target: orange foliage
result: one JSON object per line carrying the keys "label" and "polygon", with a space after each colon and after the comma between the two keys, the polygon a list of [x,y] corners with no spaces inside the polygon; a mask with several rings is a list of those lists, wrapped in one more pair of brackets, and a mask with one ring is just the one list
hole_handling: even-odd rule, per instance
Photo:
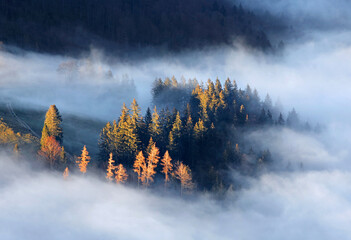
{"label": "orange foliage", "polygon": [[113,170],[117,167],[115,166],[114,165],[115,160],[114,162],[113,158],[113,154],[111,153],[110,153],[110,157],[108,163],[107,171],[106,175],[106,179],[109,181],[113,181],[112,180],[114,174],[113,173]]}
{"label": "orange foliage", "polygon": [[161,165],[163,166],[162,173],[166,174],[165,175],[165,186],[169,180],[169,175],[168,177],[169,173],[173,170],[173,164],[171,162],[172,160],[170,156],[168,151],[166,151],[162,160],[161,161]]}
{"label": "orange foliage", "polygon": [[69,171],[68,167],[66,167],[63,173],[63,178],[66,180],[67,179],[69,175]]}
{"label": "orange foliage", "polygon": [[127,175],[126,170],[121,163],[116,168],[117,170],[115,172],[116,176],[115,174],[116,183],[125,183],[128,177],[128,173]]}
{"label": "orange foliage", "polygon": [[91,158],[88,154],[90,153],[87,150],[85,144],[82,151],[81,157],[78,157],[78,159],[81,159],[75,162],[77,163],[79,168],[82,173],[86,173],[88,163],[89,163]]}
{"label": "orange foliage", "polygon": [[132,170],[138,174],[138,187],[139,185],[139,181],[143,181],[141,182],[144,183],[146,179],[145,180],[145,176],[142,175],[142,171],[145,171],[146,167],[145,156],[144,158],[143,154],[141,150],[136,157],[136,159],[133,166],[135,168]]}
{"label": "orange foliage", "polygon": [[146,180],[147,181],[143,182],[144,185],[149,186],[150,182],[153,182],[153,178],[156,173],[155,169],[159,160],[159,150],[156,146],[155,143],[152,147],[146,162],[145,170],[143,170],[142,174],[142,178]]}
{"label": "orange foliage", "polygon": [[51,136],[45,139],[45,143],[39,151],[39,155],[45,158],[49,163],[51,168],[53,167],[54,163],[60,156],[61,151],[61,147],[59,143],[56,141],[55,137]]}

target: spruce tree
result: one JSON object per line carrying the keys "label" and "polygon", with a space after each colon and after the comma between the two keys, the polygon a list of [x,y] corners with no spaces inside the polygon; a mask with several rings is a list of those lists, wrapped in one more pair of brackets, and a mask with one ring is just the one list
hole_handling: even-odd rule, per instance
{"label": "spruce tree", "polygon": [[169,148],[175,158],[180,157],[180,153],[181,149],[180,150],[181,144],[181,140],[182,134],[181,136],[182,130],[182,123],[181,121],[179,112],[178,111],[171,131],[169,135]]}

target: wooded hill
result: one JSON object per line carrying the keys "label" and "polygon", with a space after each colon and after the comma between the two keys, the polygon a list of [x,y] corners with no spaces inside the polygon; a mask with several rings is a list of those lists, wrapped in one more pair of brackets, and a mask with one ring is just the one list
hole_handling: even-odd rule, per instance
{"label": "wooded hill", "polygon": [[170,50],[178,50],[186,48],[194,48],[212,45],[231,44],[234,39],[239,39],[256,48],[267,49],[271,46],[262,26],[262,20],[251,12],[245,10],[240,5],[236,5],[224,0],[137,0],[77,0],[73,1],[63,0],[11,0],[0,2],[0,41],[6,44],[12,44],[22,48],[36,51],[69,54],[70,50],[77,52],[88,49],[93,45],[105,49],[129,49],[147,47],[160,47]]}

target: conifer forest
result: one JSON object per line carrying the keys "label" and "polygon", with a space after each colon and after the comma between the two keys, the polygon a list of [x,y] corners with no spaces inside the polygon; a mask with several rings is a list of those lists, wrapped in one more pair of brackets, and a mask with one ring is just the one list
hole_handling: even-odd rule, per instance
{"label": "conifer forest", "polygon": [[190,1],[180,0],[75,0],[1,0],[0,8],[0,239],[8,240],[73,239],[111,240],[116,239],[183,239],[244,239],[251,240],[312,239],[349,239],[351,235],[349,224],[351,220],[351,140],[351,78],[351,3],[346,0],[308,2],[288,0],[194,0]]}

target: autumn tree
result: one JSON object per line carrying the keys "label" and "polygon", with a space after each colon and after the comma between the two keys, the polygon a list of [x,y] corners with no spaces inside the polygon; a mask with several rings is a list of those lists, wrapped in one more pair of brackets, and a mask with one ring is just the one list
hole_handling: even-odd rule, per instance
{"label": "autumn tree", "polygon": [[155,170],[159,161],[159,150],[154,143],[153,147],[152,147],[147,159],[145,169],[146,170],[142,171],[142,178],[145,179],[144,185],[149,186],[151,182],[155,181],[153,180],[154,176],[156,173],[156,171]]}
{"label": "autumn tree", "polygon": [[167,182],[169,182],[169,175],[173,169],[173,164],[171,162],[172,160],[170,156],[168,151],[166,151],[161,161],[161,165],[163,166],[162,170],[162,174],[163,172],[165,176],[165,186],[167,186]]}
{"label": "autumn tree", "polygon": [[66,180],[67,179],[69,175],[69,171],[68,167],[66,167],[63,173],[63,178]]}
{"label": "autumn tree", "polygon": [[81,156],[77,158],[80,160],[76,161],[76,163],[77,163],[80,170],[83,174],[85,174],[87,169],[87,166],[90,161],[88,161],[92,158],[89,156],[89,152],[87,150],[85,145],[84,145]]}
{"label": "autumn tree", "polygon": [[50,168],[53,168],[54,167],[54,163],[60,158],[60,154],[62,150],[60,145],[53,136],[50,136],[46,138],[43,145],[39,151],[39,155],[45,158],[48,162],[50,166]]}
{"label": "autumn tree", "polygon": [[62,144],[63,138],[63,132],[61,127],[62,119],[61,115],[60,115],[59,111],[55,105],[51,105],[48,110],[46,114],[43,128],[42,132],[41,145],[45,144],[45,139],[49,136],[50,136],[54,137],[56,141],[60,144]]}
{"label": "autumn tree", "polygon": [[117,184],[121,183],[125,183],[128,177],[128,175],[125,168],[124,168],[122,164],[119,164],[116,168],[115,175],[115,179]]}
{"label": "autumn tree", "polygon": [[178,180],[179,178],[179,180],[181,184],[181,197],[183,193],[184,188],[185,189],[192,189],[194,185],[192,181],[192,176],[190,168],[186,165],[181,162],[180,163],[178,162],[176,166],[175,175]]}
{"label": "autumn tree", "polygon": [[144,183],[146,179],[143,177],[146,177],[142,175],[142,171],[146,171],[146,167],[145,156],[144,158],[143,154],[141,150],[136,157],[133,167],[134,168],[133,171],[137,173],[138,177],[138,188],[139,186],[140,180],[143,184]]}
{"label": "autumn tree", "polygon": [[116,166],[114,166],[114,162],[115,162],[113,159],[113,155],[111,152],[109,158],[108,163],[106,177],[106,178],[108,181],[112,181],[113,175],[114,175],[113,170],[115,170]]}
{"label": "autumn tree", "polygon": [[154,113],[153,111],[151,122],[149,126],[149,130],[150,134],[155,141],[157,142],[161,133],[162,128],[161,127],[160,121],[160,117],[157,111],[156,106],[154,108]]}

